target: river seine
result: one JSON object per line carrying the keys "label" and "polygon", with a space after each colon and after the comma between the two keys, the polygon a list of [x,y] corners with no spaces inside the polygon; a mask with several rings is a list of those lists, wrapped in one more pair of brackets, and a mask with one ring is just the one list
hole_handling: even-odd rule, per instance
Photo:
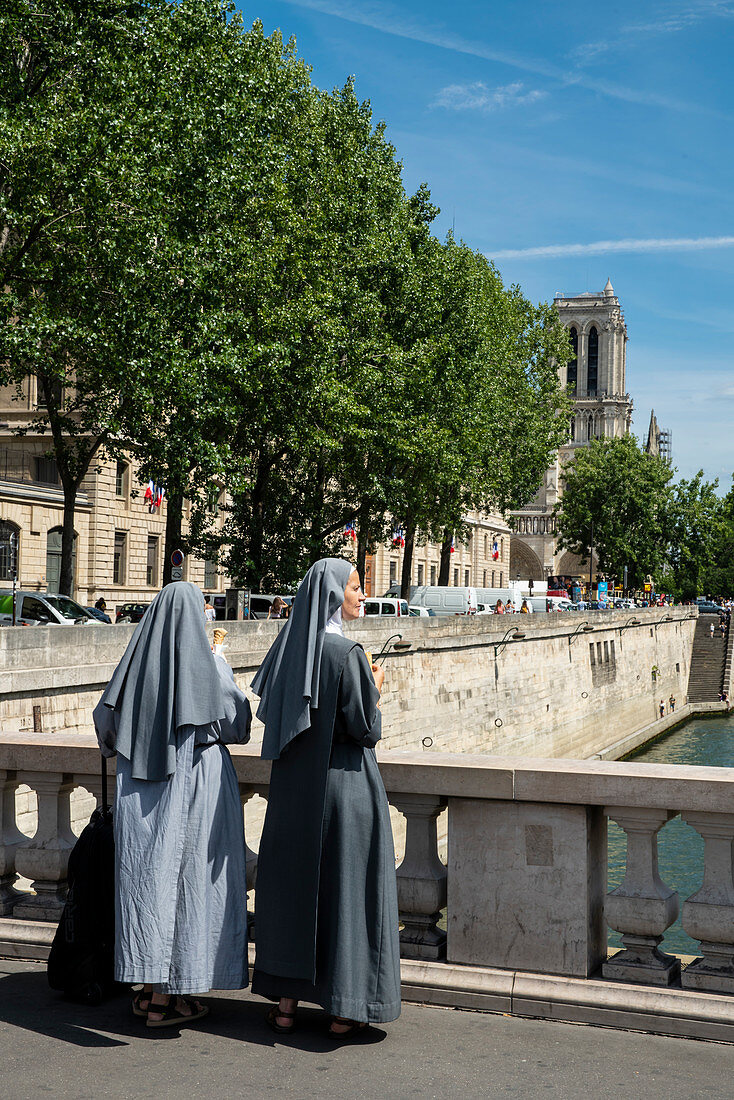
{"label": "river seine", "polygon": [[[725,718],[702,718],[690,720],[650,746],[639,751],[629,758],[639,762],[734,767],[734,714]],[[692,827],[675,818],[665,825],[658,835],[659,873],[665,883],[678,891],[681,908],[684,901],[701,886],[703,871],[703,840]],[[610,821],[608,836],[608,889],[614,889],[624,878],[626,843],[624,830]],[[698,955],[699,944],[688,937],[678,919],[666,932],[660,949],[676,953]],[[609,944],[613,948],[621,947],[621,936],[610,931]]]}

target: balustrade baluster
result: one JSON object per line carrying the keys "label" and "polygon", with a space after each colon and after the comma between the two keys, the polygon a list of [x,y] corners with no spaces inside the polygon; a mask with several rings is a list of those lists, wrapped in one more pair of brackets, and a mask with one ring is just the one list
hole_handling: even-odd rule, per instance
{"label": "balustrade baluster", "polygon": [[10,914],[20,895],[14,886],[16,878],[16,852],[18,845],[28,838],[16,827],[15,792],[20,783],[14,771],[0,769],[0,917]]}
{"label": "balustrade baluster", "polygon": [[[247,889],[250,890],[254,889],[256,883],[258,854],[252,850],[245,838],[246,870]],[[256,795],[260,795],[267,796],[267,788],[258,787],[253,785],[240,784],[239,786],[243,815],[244,819],[246,804]]]}
{"label": "balustrade baluster", "polygon": [[438,857],[437,842],[437,818],[446,804],[446,799],[438,796],[406,794],[389,794],[390,801],[406,819],[405,855],[397,871],[399,915],[404,927],[400,934],[401,954],[408,958],[439,959],[446,955],[446,933],[437,927],[440,911],[446,905],[447,889],[447,869]]}
{"label": "balustrade baluster", "polygon": [[733,867],[734,845],[734,814],[692,812],[684,815],[684,819],[704,838],[704,880],[701,889],[683,904],[682,924],[687,934],[701,942],[702,957],[689,964],[682,972],[681,981],[684,988],[734,993],[734,882]]}
{"label": "balustrade baluster", "polygon": [[76,839],[71,829],[70,816],[70,798],[74,785],[73,777],[67,774],[43,772],[23,772],[22,779],[36,791],[38,806],[38,825],[34,837],[24,840],[16,849],[16,868],[19,874],[31,879],[35,895],[27,895],[13,907],[13,915],[18,918],[54,921],[59,919],[65,899],[68,858]]}
{"label": "balustrade baluster", "polygon": [[605,807],[605,813],[625,830],[627,837],[626,875],[620,886],[606,896],[605,916],[609,926],[622,934],[623,949],[601,966],[604,977],[618,980],[668,986],[674,983],[681,976],[679,959],[657,949],[665,931],[676,919],[679,909],[678,894],[661,880],[658,871],[657,834],[661,827],[674,816],[675,812],[656,809],[617,807]]}

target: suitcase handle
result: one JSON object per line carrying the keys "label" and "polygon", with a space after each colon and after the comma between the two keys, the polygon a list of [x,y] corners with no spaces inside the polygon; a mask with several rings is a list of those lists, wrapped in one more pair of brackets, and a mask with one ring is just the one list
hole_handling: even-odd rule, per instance
{"label": "suitcase handle", "polygon": [[106,757],[101,754],[101,805],[103,817],[108,820],[111,816],[111,808],[108,804],[108,787],[107,764]]}

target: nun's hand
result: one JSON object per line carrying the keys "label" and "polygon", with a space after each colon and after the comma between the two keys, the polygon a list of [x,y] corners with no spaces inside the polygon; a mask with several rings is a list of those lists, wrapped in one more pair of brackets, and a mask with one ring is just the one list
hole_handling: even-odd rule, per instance
{"label": "nun's hand", "polygon": [[384,669],[373,663],[371,667],[377,689],[381,692],[385,676]]}

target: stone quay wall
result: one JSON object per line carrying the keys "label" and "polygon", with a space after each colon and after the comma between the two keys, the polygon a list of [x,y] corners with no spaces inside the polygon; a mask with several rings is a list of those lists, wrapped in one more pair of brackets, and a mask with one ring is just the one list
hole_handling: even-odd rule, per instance
{"label": "stone quay wall", "polygon": [[[350,624],[346,630],[376,657],[386,640],[397,634],[384,656],[383,749],[557,757],[590,758],[645,727],[658,725],[660,701],[675,695],[678,710],[684,707],[696,614],[689,609],[653,609],[631,613],[603,612],[415,619],[377,617]],[[0,731],[72,733],[92,732],[92,711],[136,627],[99,625],[0,629]],[[283,623],[261,621],[227,623],[226,655],[240,686],[247,689],[266,651]],[[258,744],[262,729],[255,722],[253,744]],[[410,648],[393,649],[396,640]]]}

